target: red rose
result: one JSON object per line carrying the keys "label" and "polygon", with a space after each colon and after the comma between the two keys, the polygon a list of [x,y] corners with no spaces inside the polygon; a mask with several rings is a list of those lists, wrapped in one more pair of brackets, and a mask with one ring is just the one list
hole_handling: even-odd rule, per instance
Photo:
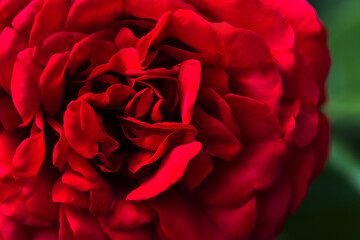
{"label": "red rose", "polygon": [[242,0],[232,1],[196,0],[6,0],[0,4],[0,239],[173,239],[177,240],[222,239],[273,239],[281,229],[289,213],[293,213],[303,200],[309,183],[321,171],[327,156],[329,136],[328,122],[318,108],[325,100],[324,84],[330,61],[325,30],[312,7],[305,0]]}

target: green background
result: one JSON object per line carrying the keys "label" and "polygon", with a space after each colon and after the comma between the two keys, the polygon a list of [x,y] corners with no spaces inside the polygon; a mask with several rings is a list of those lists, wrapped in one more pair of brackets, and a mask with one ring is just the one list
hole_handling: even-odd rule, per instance
{"label": "green background", "polygon": [[310,1],[327,27],[329,34],[329,42],[332,58],[332,67],[328,81],[329,100],[324,110],[330,118],[332,126],[332,137],[331,156],[322,174],[312,184],[302,205],[294,215],[289,217],[288,221],[282,233],[277,240],[353,240],[360,240],[360,100],[360,0],[313,0]]}

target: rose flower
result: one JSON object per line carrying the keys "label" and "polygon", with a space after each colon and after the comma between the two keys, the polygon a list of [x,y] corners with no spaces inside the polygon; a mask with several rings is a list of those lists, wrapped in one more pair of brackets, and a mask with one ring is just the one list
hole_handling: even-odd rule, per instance
{"label": "rose flower", "polygon": [[137,240],[163,239],[176,240],[273,240],[282,228],[288,215],[297,209],[305,196],[309,182],[319,174],[327,157],[329,136],[328,121],[319,109],[326,99],[324,86],[330,63],[326,32],[314,9],[304,0],[34,0],[3,0],[0,6],[0,240],[132,239]]}

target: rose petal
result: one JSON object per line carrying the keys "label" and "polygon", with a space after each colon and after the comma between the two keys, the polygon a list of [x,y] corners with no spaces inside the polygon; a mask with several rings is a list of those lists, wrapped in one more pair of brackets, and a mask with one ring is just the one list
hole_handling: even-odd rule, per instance
{"label": "rose petal", "polygon": [[305,146],[305,145],[309,143],[314,139],[316,135],[318,130],[319,116],[319,112],[317,108],[317,107],[305,103],[301,103],[299,113],[295,119],[296,124],[295,141],[299,147]]}
{"label": "rose petal", "polygon": [[164,157],[158,170],[153,176],[143,183],[137,188],[128,194],[126,198],[128,200],[142,200],[151,198],[165,191],[182,178],[185,172],[188,162],[197,155],[200,151],[202,146],[200,142],[194,142],[188,143],[177,147],[172,150],[169,154]]}
{"label": "rose petal", "polygon": [[247,239],[252,232],[254,228],[257,217],[257,208],[256,204],[257,202],[255,196],[253,196],[244,204],[238,207],[234,208],[224,208],[211,206],[206,206],[205,208],[207,212],[212,218],[222,231],[224,233],[231,239]]}
{"label": "rose petal", "polygon": [[126,231],[141,227],[143,225],[153,221],[156,217],[156,216],[152,209],[151,209],[142,203],[139,203],[125,200],[126,193],[120,192],[116,195],[114,207],[110,214],[106,219],[107,224],[109,228],[115,231],[118,230],[126,230]]}
{"label": "rose petal", "polygon": [[213,166],[212,158],[207,154],[202,152],[201,152],[191,160],[188,164],[188,166],[186,171],[181,181],[186,187],[188,189],[192,191],[193,190],[211,173],[214,167]]}
{"label": "rose petal", "polygon": [[53,34],[48,37],[43,41],[41,45],[35,46],[32,57],[33,57],[34,61],[41,65],[45,67],[52,56],[57,53],[61,53],[69,51],[73,48],[74,44],[82,39],[88,35],[76,32],[65,32],[61,31]]}
{"label": "rose petal", "polygon": [[325,95],[324,84],[330,68],[330,57],[329,50],[327,46],[327,35],[326,30],[319,19],[315,10],[307,1],[301,1],[293,0],[287,1],[279,0],[275,1],[269,0],[262,0],[260,1],[279,12],[286,17],[288,23],[290,23],[295,32],[295,45],[301,54],[311,66],[313,79],[319,84],[320,90],[320,104],[324,103],[326,97]]}
{"label": "rose petal", "polygon": [[74,44],[74,46],[71,52],[69,63],[69,68],[71,73],[76,73],[81,66],[81,65],[85,65],[89,64],[89,63],[91,52],[98,40],[110,40],[114,39],[116,33],[114,30],[110,29],[104,29],[104,30],[97,32],[91,34]]}
{"label": "rose petal", "polygon": [[2,95],[0,93],[0,110],[1,108],[0,115],[0,122],[2,126],[6,131],[11,132],[15,130],[22,121],[22,120],[15,107],[12,102],[11,97],[6,94]]}
{"label": "rose petal", "polygon": [[57,179],[59,180],[54,184],[52,191],[52,201],[57,203],[61,203],[69,205],[78,209],[88,209],[90,205],[90,200],[89,193],[80,191],[74,188],[70,187],[62,182],[61,179]]}
{"label": "rose petal", "polygon": [[95,0],[91,1],[85,0],[77,0],[71,7],[65,25],[64,30],[67,31],[87,32],[88,33],[97,31],[109,25],[119,18],[123,12],[123,2],[116,0]]}
{"label": "rose petal", "polygon": [[0,217],[0,233],[1,239],[7,240],[8,239],[17,239],[28,240],[32,240],[30,228],[23,225],[13,220],[13,219],[1,214]]}
{"label": "rose petal", "polygon": [[67,109],[64,114],[64,133],[67,140],[72,149],[82,156],[86,158],[92,158],[96,155],[99,150],[98,143],[93,139],[89,138],[89,136],[85,133],[81,127],[81,118],[79,112],[81,101],[73,101],[69,103],[69,104]]}
{"label": "rose petal", "polygon": [[31,55],[32,53],[32,49],[26,49],[19,54],[14,66],[13,73],[11,81],[11,89],[13,101],[15,106],[23,120],[23,126],[28,125],[38,108],[40,104],[41,100],[39,86],[39,81],[42,70],[32,59]]}
{"label": "rose petal", "polygon": [[198,134],[196,137],[204,146],[207,152],[212,156],[217,157],[226,161],[230,161],[234,159],[238,154],[242,148],[242,145],[240,141],[236,136],[224,123],[208,114],[200,107],[196,107],[193,118],[193,125],[198,129]]}
{"label": "rose petal", "polygon": [[0,29],[2,30],[5,26],[9,26],[14,17],[31,1],[29,0],[20,0],[16,1],[1,1],[0,6]]}
{"label": "rose petal", "polygon": [[63,27],[69,11],[69,6],[66,0],[44,0],[44,3],[40,11],[36,14],[33,26],[31,30],[29,42],[29,47],[33,47],[37,45],[41,44],[44,39],[53,33],[60,31]]}
{"label": "rose petal", "polygon": [[160,228],[166,236],[166,239],[181,240],[185,239],[190,240],[208,239],[209,240],[222,240],[229,239],[219,229],[209,215],[203,211],[198,202],[186,193],[180,191],[180,188],[172,191],[170,190],[163,194],[149,201],[149,205],[158,213]]}
{"label": "rose petal", "polygon": [[29,38],[31,30],[33,26],[36,14],[39,12],[43,5],[44,0],[33,0],[18,14],[17,14],[12,22],[12,26],[24,36],[28,37]]}
{"label": "rose petal", "polygon": [[11,96],[11,78],[15,61],[16,61],[18,53],[23,50],[27,47],[27,43],[26,39],[22,36],[15,30],[11,28],[6,28],[1,31],[0,36],[0,42],[2,43],[0,47],[0,60],[2,64],[0,66],[0,72],[1,76],[0,81],[0,86]]}
{"label": "rose petal", "polygon": [[276,141],[264,142],[244,147],[237,161],[227,162],[219,162],[214,170],[196,190],[196,193],[207,202],[218,206],[235,207],[240,205],[250,197],[255,190],[263,190],[271,186],[276,180],[283,166],[286,149],[286,143],[282,140],[274,140]]}
{"label": "rose petal", "polygon": [[288,213],[289,203],[290,205],[292,191],[291,190],[291,185],[286,175],[281,175],[278,180],[271,188],[266,191],[259,193],[257,202],[258,214],[255,228],[251,237],[251,239],[257,240],[261,240],[274,239],[282,227],[284,223],[286,217]]}
{"label": "rose petal", "polygon": [[240,130],[243,140],[247,142],[260,141],[272,140],[277,139],[283,136],[283,131],[279,121],[275,114],[264,104],[253,99],[237,95],[232,94],[228,94],[224,96],[224,98],[230,107],[232,111],[233,115],[239,126]]}
{"label": "rose petal", "polygon": [[17,178],[28,178],[33,176],[37,174],[42,164],[45,157],[46,146],[45,142],[44,129],[44,122],[42,112],[43,111],[39,109],[36,114],[33,124],[31,132],[30,137],[22,141],[18,147],[15,153],[13,160],[13,164],[12,169],[13,175]]}
{"label": "rose petal", "polygon": [[280,109],[279,110],[280,101],[283,96],[283,89],[282,78],[276,65],[275,64],[271,64],[264,67],[254,69],[235,73],[230,73],[229,80],[229,86],[232,93],[249,97],[264,103],[275,113],[278,113]]}
{"label": "rose petal", "polygon": [[52,116],[56,114],[60,107],[63,99],[64,94],[64,90],[66,82],[65,81],[64,75],[69,59],[70,52],[56,54],[51,57],[42,74],[40,77],[40,91],[42,103],[45,111],[46,111]]}
{"label": "rose petal", "polygon": [[151,150],[157,150],[160,144],[162,144],[167,136],[171,133],[177,130],[182,130],[184,133],[183,141],[186,142],[192,141],[197,132],[195,126],[175,122],[171,122],[149,123],[142,122],[134,118],[130,117],[123,117],[119,120],[124,131],[125,137],[129,140],[134,144],[144,149]]}
{"label": "rose petal", "polygon": [[190,124],[194,109],[194,105],[196,101],[198,93],[201,80],[201,63],[196,60],[189,60],[184,62],[180,66],[180,70],[178,78],[179,80],[180,114],[181,113],[182,122],[186,124]]}
{"label": "rose petal", "polygon": [[294,65],[294,53],[293,49],[294,45],[294,34],[293,30],[289,24],[285,23],[285,18],[277,12],[267,7],[257,0],[246,0],[238,1],[226,0],[221,2],[214,0],[187,0],[186,2],[191,4],[196,7],[196,9],[219,22],[227,22],[235,27],[244,28],[254,31],[260,35],[262,39],[264,39],[269,46],[273,55],[276,59],[286,70],[291,71]]}
{"label": "rose petal", "polygon": [[102,123],[101,118],[98,114],[96,114],[93,108],[85,101],[81,101],[79,110],[80,124],[82,130],[88,138],[101,143],[102,151],[107,157],[109,155],[119,147],[119,143],[114,139],[107,134]]}
{"label": "rose petal", "polygon": [[[60,215],[63,215],[63,222],[67,221],[67,225],[71,228],[65,231],[68,233],[64,236],[70,236],[70,230],[71,230],[73,238],[78,239],[89,239],[106,240],[107,238],[100,225],[96,218],[86,211],[80,211],[73,208],[67,206],[63,206]],[[62,225],[60,222],[60,229],[62,228],[61,225]],[[66,238],[61,238],[64,239]]]}

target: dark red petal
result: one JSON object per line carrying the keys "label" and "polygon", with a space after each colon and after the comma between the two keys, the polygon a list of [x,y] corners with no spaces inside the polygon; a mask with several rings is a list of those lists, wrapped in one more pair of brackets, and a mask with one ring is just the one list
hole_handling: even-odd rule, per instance
{"label": "dark red petal", "polygon": [[285,141],[290,142],[295,138],[296,126],[296,124],[295,119],[299,112],[300,108],[300,101],[296,100],[297,101],[289,102],[283,102],[280,107],[280,111],[279,118],[280,121],[283,126],[284,132],[284,137]]}
{"label": "dark red petal", "polygon": [[319,116],[319,112],[317,107],[315,106],[304,103],[300,103],[300,109],[299,113],[295,119],[296,125],[295,141],[299,147],[300,147],[304,146],[312,141],[316,135],[318,130]]}
{"label": "dark red petal", "polygon": [[247,239],[253,231],[255,224],[257,216],[257,207],[256,205],[257,201],[254,195],[249,201],[242,205],[238,207],[234,208],[226,208],[210,206],[206,206],[205,209],[222,231],[224,233],[231,239]]}
{"label": "dark red petal", "polygon": [[9,0],[5,0],[0,2],[0,32],[5,26],[9,26],[14,17],[32,0],[21,0],[15,1]]}
{"label": "dark red petal", "polygon": [[152,221],[156,218],[156,216],[152,209],[151,209],[142,203],[139,203],[125,200],[125,196],[126,196],[125,192],[119,193],[116,196],[114,205],[113,209],[109,215],[106,219],[106,222],[109,228],[115,231],[119,230],[124,230],[128,231],[139,227]]}
{"label": "dark red petal", "polygon": [[23,137],[18,133],[9,133],[3,130],[0,134],[0,179],[6,178],[11,176],[12,160],[17,148],[21,141],[21,137]]}
{"label": "dark red petal", "polygon": [[183,62],[180,66],[180,70],[178,78],[179,79],[179,83],[180,110],[182,122],[186,124],[190,123],[194,111],[194,107],[197,97],[201,80],[201,63],[196,60],[190,60]]}
{"label": "dark red petal", "polygon": [[52,191],[52,201],[56,203],[61,203],[66,204],[79,209],[88,209],[90,205],[90,197],[88,192],[82,192],[65,184],[59,179],[54,185]]}
{"label": "dark red petal", "polygon": [[295,54],[295,62],[296,64],[294,70],[290,76],[284,76],[284,82],[283,80],[284,90],[284,98],[291,99],[297,99],[304,103],[313,105],[317,105],[319,98],[319,88],[316,82],[312,79],[311,74],[311,69],[309,65],[301,55],[296,51]]}
{"label": "dark red petal", "polygon": [[180,130],[184,132],[183,139],[184,142],[188,142],[193,140],[197,132],[195,127],[191,125],[174,122],[168,122],[150,123],[142,122],[134,118],[130,117],[123,117],[119,119],[125,135],[128,140],[130,140],[134,144],[144,149],[151,150],[157,150],[160,144],[162,144],[167,136],[176,130]]}
{"label": "dark red petal", "polygon": [[271,64],[263,67],[250,70],[232,73],[229,74],[229,87],[231,92],[240,95],[246,96],[254,99],[264,103],[275,113],[279,112],[280,99],[283,97],[283,93],[282,78],[275,64]]}
{"label": "dark red petal", "polygon": [[209,88],[214,89],[219,95],[223,95],[227,93],[229,93],[228,78],[227,72],[224,68],[204,67],[203,66],[201,73],[201,78],[200,89]]}
{"label": "dark red petal", "polygon": [[72,149],[82,156],[86,158],[92,158],[96,155],[99,150],[98,143],[94,140],[88,137],[88,136],[83,130],[81,126],[81,120],[79,112],[81,101],[76,101],[69,104],[67,109],[64,114],[64,132],[67,140]]}
{"label": "dark red petal", "polygon": [[[156,161],[162,157],[167,153],[177,146],[189,141],[189,137],[193,136],[192,137],[191,141],[195,135],[191,135],[190,131],[179,130],[175,130],[165,137],[162,143],[158,146],[156,150],[154,151],[143,150],[133,154],[129,157],[126,160],[129,166],[129,170],[133,173],[137,172],[139,169]],[[190,136],[185,136],[188,134]]]}
{"label": "dark red petal", "polygon": [[84,158],[78,154],[71,150],[69,150],[67,154],[67,161],[72,170],[76,171],[82,175],[86,178],[92,181],[95,181],[99,179],[99,176],[89,160],[89,159]]}
{"label": "dark red petal", "polygon": [[88,79],[92,79],[106,72],[111,71],[117,72],[123,74],[128,70],[139,70],[143,67],[140,64],[136,49],[132,48],[126,48],[119,51],[111,57],[111,58],[108,63],[107,63],[100,65],[93,70],[88,78]]}
{"label": "dark red petal", "polygon": [[66,31],[81,32],[85,32],[89,33],[97,31],[109,25],[119,18],[123,12],[123,2],[116,0],[96,0],[92,1],[84,0],[77,0],[71,7],[66,22],[64,29]]}
{"label": "dark red petal", "polygon": [[11,28],[6,28],[1,31],[0,36],[0,43],[1,41],[0,50],[0,59],[1,63],[0,68],[0,72],[1,76],[0,81],[0,86],[11,96],[11,78],[14,64],[17,58],[17,54],[21,51],[27,47],[27,42],[25,38],[15,30]]}
{"label": "dark red petal", "polygon": [[76,32],[65,32],[61,31],[53,34],[46,38],[41,45],[35,46],[33,54],[33,58],[35,62],[36,62],[44,67],[46,66],[49,60],[53,55],[57,53],[61,53],[69,51],[73,48],[73,45],[88,35],[82,33]]}
{"label": "dark red petal", "polygon": [[162,159],[161,164],[158,170],[154,175],[144,182],[137,188],[127,195],[126,200],[142,200],[151,198],[165,191],[182,178],[184,174],[189,161],[195,157],[200,151],[202,146],[200,142],[196,142],[186,143],[188,144],[181,145],[175,148],[167,155]]}
{"label": "dark red petal", "polygon": [[118,49],[126,48],[130,47],[134,47],[135,48],[138,41],[139,40],[129,28],[125,27],[123,28],[121,28],[116,37],[114,41]]}
{"label": "dark red petal", "polygon": [[262,66],[267,63],[272,61],[271,57],[271,53],[269,48],[264,40],[258,35],[254,32],[249,30],[239,28],[224,26],[228,23],[222,23],[218,24],[213,24],[213,28],[220,34],[227,46],[227,50],[229,55],[229,71],[237,71],[245,69],[249,69]]}
{"label": "dark red petal", "polygon": [[89,212],[94,216],[103,216],[108,213],[111,210],[113,201],[113,194],[111,189],[95,189],[90,191],[90,201]]}
{"label": "dark red petal", "polygon": [[196,190],[196,193],[207,202],[220,206],[233,207],[238,206],[248,200],[248,199],[255,190],[263,190],[271,186],[277,178],[283,166],[286,149],[286,143],[282,140],[275,140],[277,141],[264,142],[244,147],[237,161],[227,162],[219,162],[216,166],[213,171]]}
{"label": "dark red petal", "polygon": [[201,106],[207,113],[223,122],[233,133],[237,138],[241,139],[241,136],[239,128],[235,120],[230,107],[227,103],[214,89],[209,88],[207,89],[202,89],[199,94],[198,101],[197,99],[197,104]]}
{"label": "dark red petal", "polygon": [[83,65],[85,65],[89,64],[91,52],[95,45],[97,41],[102,40],[110,40],[114,39],[116,32],[110,29],[106,29],[101,31],[93,33],[84,38],[78,42],[74,44],[74,46],[71,52],[69,63],[69,68],[71,73],[73,73],[77,72],[79,68]]}
{"label": "dark red petal", "polygon": [[133,230],[126,231],[116,230],[115,231],[110,228],[104,223],[105,222],[100,220],[100,222],[102,229],[110,239],[133,240],[152,240],[157,238],[158,237],[154,234],[154,230],[152,229],[152,225],[149,225],[137,228]]}
{"label": "dark red petal", "polygon": [[108,62],[109,60],[118,50],[115,44],[111,41],[104,40],[100,40],[96,42],[96,43],[93,47],[91,52],[90,61],[92,65],[91,67],[97,66],[104,63]]}
{"label": "dark red petal", "polygon": [[[192,11],[186,10],[179,10],[173,13],[168,12],[161,17],[156,25],[148,34],[141,38],[137,44],[137,48],[139,56],[140,62],[144,62],[149,49],[149,48],[157,45],[167,38],[173,38],[177,39],[191,47],[198,53],[203,53],[220,54],[220,60],[225,51],[225,47],[219,36],[216,33],[209,22]],[[193,31],[198,34],[196,38],[193,37]]]}
{"label": "dark red petal", "polygon": [[44,4],[41,9],[36,15],[33,26],[31,30],[29,42],[29,47],[33,47],[42,43],[44,39],[53,33],[60,31],[63,27],[69,11],[69,6],[66,0],[44,0]]}
{"label": "dark red petal", "polygon": [[181,192],[176,190],[170,190],[163,194],[149,201],[149,205],[156,211],[159,217],[160,230],[167,236],[163,239],[182,240],[186,239],[189,240],[197,240],[201,239],[214,240],[224,240],[229,238],[224,235],[209,216],[201,207],[199,203],[185,192]]}
{"label": "dark red petal", "polygon": [[39,228],[34,231],[32,240],[59,240],[59,227],[57,226],[54,227],[44,228],[43,229]]}
{"label": "dark red petal", "polygon": [[58,220],[59,208],[59,204],[52,202],[51,191],[54,181],[52,173],[44,173],[46,174],[41,173],[43,175],[39,175],[38,174],[39,179],[35,182],[33,187],[34,189],[34,193],[30,197],[25,200],[25,205],[30,214],[35,217],[43,220],[52,221],[56,222]]}
{"label": "dark red petal", "polygon": [[33,26],[36,14],[39,12],[43,5],[44,0],[33,0],[18,14],[17,14],[12,22],[12,26],[24,36],[28,37],[29,38],[31,30]]}
{"label": "dark red petal", "polygon": [[184,175],[182,179],[181,178],[181,183],[188,189],[192,191],[193,190],[213,171],[213,161],[211,157],[206,153],[201,152],[191,160],[188,164],[188,166]]}
{"label": "dark red petal", "polygon": [[60,107],[63,99],[64,93],[65,84],[66,84],[65,80],[64,75],[69,59],[70,52],[63,53],[59,53],[52,56],[49,61],[40,77],[40,91],[42,103],[44,110],[48,112],[51,116],[56,114]]}
{"label": "dark red petal", "polygon": [[94,110],[86,101],[81,101],[80,106],[79,113],[80,123],[81,129],[87,138],[94,140],[96,142],[102,142],[102,152],[107,156],[109,155],[119,147],[119,143],[114,139],[107,134],[102,123],[101,118]]}
{"label": "dark red petal", "polygon": [[16,178],[26,178],[31,177],[37,174],[42,164],[45,157],[46,146],[45,142],[44,129],[44,122],[41,108],[36,113],[33,124],[30,137],[22,141],[18,147],[15,153],[13,160],[13,166],[12,170],[13,174]]}
{"label": "dark red petal", "polygon": [[65,171],[61,178],[63,183],[76,189],[80,191],[88,191],[96,189],[110,189],[110,185],[104,180],[100,178],[95,181],[92,181],[84,177],[76,172],[69,170]]}
{"label": "dark red petal", "polygon": [[26,49],[19,54],[14,66],[14,68],[11,83],[11,89],[13,101],[15,106],[23,120],[23,125],[28,125],[38,108],[41,102],[39,86],[39,81],[42,70],[32,59],[31,55],[32,53],[32,49]]}
{"label": "dark red petal", "polygon": [[252,235],[251,239],[258,240],[262,240],[275,239],[276,236],[280,231],[288,214],[289,206],[291,199],[292,190],[291,189],[291,185],[286,175],[285,174],[280,176],[276,183],[269,189],[265,191],[258,194],[257,202],[258,214],[256,225]]}
{"label": "dark red petal", "polygon": [[195,110],[192,123],[198,131],[198,135],[196,137],[203,145],[207,152],[211,155],[222,159],[228,161],[234,160],[240,151],[242,147],[242,145],[240,141],[232,131],[221,121],[215,118],[207,113],[200,107],[196,107]]}
{"label": "dark red petal", "polygon": [[260,35],[263,38],[270,48],[272,54],[276,59],[286,70],[290,71],[294,65],[294,54],[293,50],[294,44],[294,32],[290,25],[285,22],[285,18],[277,12],[267,7],[257,0],[243,0],[239,1],[227,0],[220,2],[216,0],[186,0],[186,2],[191,4],[196,7],[199,11],[212,18],[220,22],[224,21],[227,22],[235,27],[245,28],[254,31]]}
{"label": "dark red petal", "polygon": [[0,217],[0,239],[3,240],[32,240],[31,233],[31,228],[25,226],[15,221],[11,218],[1,214]]}
{"label": "dark red petal", "polygon": [[275,114],[271,111],[269,107],[263,103],[257,101],[253,99],[242,96],[231,94],[226,94],[224,98],[230,107],[232,111],[233,115],[239,126],[241,134],[243,138],[244,142],[260,141],[264,141],[277,139],[283,137],[283,132],[282,127],[280,123]]}
{"label": "dark red petal", "polygon": [[173,11],[177,9],[195,9],[189,4],[187,4],[182,1],[174,0],[158,0],[155,2],[151,2],[144,0],[124,0],[124,8],[125,13],[126,13],[139,18],[148,19],[158,20],[163,14],[169,11]]}
{"label": "dark red petal", "polygon": [[20,123],[21,125],[22,120],[15,107],[12,102],[11,97],[6,94],[2,95],[0,93],[0,110],[1,108],[0,115],[0,122],[2,126],[6,131],[10,132],[16,130],[16,129]]}
{"label": "dark red petal", "polygon": [[320,104],[324,102],[326,98],[325,94],[324,85],[330,66],[330,57],[329,50],[327,46],[327,35],[326,30],[319,19],[315,10],[307,1],[287,0],[279,0],[275,1],[271,0],[261,0],[261,2],[278,11],[286,17],[286,21],[294,28],[295,34],[295,45],[299,52],[304,56],[306,60],[311,66],[313,79],[319,84],[320,90]]}
{"label": "dark red petal", "polygon": [[86,211],[81,211],[71,207],[63,206],[64,216],[66,219],[75,239],[90,239],[105,240],[107,239],[99,223],[96,218]]}

